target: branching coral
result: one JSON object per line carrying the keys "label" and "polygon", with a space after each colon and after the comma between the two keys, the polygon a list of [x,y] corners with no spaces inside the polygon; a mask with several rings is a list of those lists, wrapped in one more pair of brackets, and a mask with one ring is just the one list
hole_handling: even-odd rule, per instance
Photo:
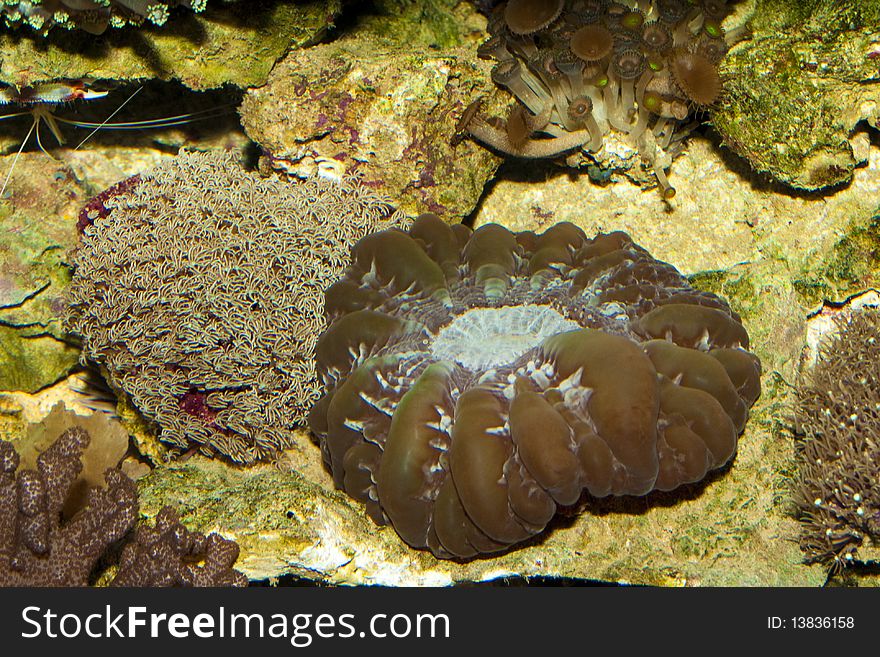
{"label": "branching coral", "polygon": [[489,19],[491,38],[478,49],[481,58],[498,60],[492,74],[494,82],[510,91],[531,115],[547,117],[535,133],[517,143],[508,138],[510,130],[493,128],[488,121],[473,113],[464,127],[475,138],[504,153],[521,157],[552,157],[584,147],[591,152],[599,152],[608,133],[616,132],[637,148],[644,162],[654,171],[665,198],[671,198],[675,192],[659,163],[661,154],[675,154],[692,125],[692,110],[711,106],[722,92],[718,66],[734,37],[725,35],[721,22],[730,10],[726,0],[632,0],[626,3],[603,0],[511,0],[498,6]]}
{"label": "branching coral", "polygon": [[103,413],[96,413],[86,416],[81,416],[67,410],[63,403],[57,403],[48,415],[39,422],[29,426],[25,436],[15,444],[20,460],[19,468],[30,469],[36,468],[39,456],[61,435],[69,428],[78,427],[86,431],[91,439],[78,458],[83,466],[78,475],[71,483],[67,492],[63,513],[66,518],[71,517],[86,504],[89,489],[103,485],[105,470],[118,468],[128,450],[129,438],[127,431],[120,424]]}
{"label": "branching coral", "polygon": [[323,328],[323,291],[343,273],[353,243],[373,231],[402,223],[405,218],[368,189],[357,184],[316,179],[296,184],[245,172],[229,154],[186,154],[142,176],[138,185],[123,185],[115,196],[105,198],[72,257],[74,271],[69,297],[68,329],[84,338],[84,355],[106,368],[110,383],[129,395],[137,408],[160,427],[162,440],[184,448],[196,447],[249,463],[292,444],[295,430],[320,394],[313,357],[317,337]]}
{"label": "branching coral", "polygon": [[347,276],[326,291],[328,326],[317,346],[317,363],[328,391],[309,416],[337,485],[366,504],[369,515],[378,522],[389,521],[410,546],[430,549],[436,556],[465,558],[503,550],[542,531],[559,507],[575,504],[585,489],[592,496],[641,495],[697,481],[732,459],[751,404],[758,398],[760,366],[737,315],[719,297],[693,289],[672,266],[654,259],[623,233],[602,234],[590,240],[574,225],[562,222],[540,235],[488,224],[473,232],[461,225],[450,227],[433,215],[422,215],[408,232],[388,231],[366,237],[355,246]]}
{"label": "branching coral", "polygon": [[238,545],[215,534],[207,536],[186,530],[171,507],[164,507],[157,516],[155,529],[141,524],[133,537],[127,536],[137,520],[138,511],[137,492],[134,483],[117,468],[109,468],[104,472],[105,487],[93,486],[87,490],[87,502],[70,517],[64,515],[82,468],[81,458],[91,439],[86,430],[77,426],[67,430],[37,457],[36,469],[27,469],[20,464],[19,455],[10,442],[0,441],[0,586],[85,586],[98,561],[116,541],[127,538],[112,586],[245,586],[248,580],[232,568],[238,556]]}
{"label": "branching coral", "polygon": [[8,25],[25,25],[44,32],[55,25],[69,29],[76,28],[95,34],[103,33],[108,27],[121,27],[127,25],[139,25],[146,21],[156,25],[163,25],[168,20],[171,10],[179,6],[185,7],[197,12],[204,11],[208,0],[2,0],[0,7]]}
{"label": "branching coral", "polygon": [[73,428],[66,431],[37,459],[37,470],[21,470],[16,474],[20,459],[10,442],[0,441],[0,586],[84,586],[95,563],[111,544],[123,537],[135,522],[137,515],[137,493],[133,482],[118,470],[109,469],[105,476],[107,488],[90,488],[87,505],[68,521],[62,523],[62,510],[70,488],[81,470],[80,456],[89,442],[89,435],[82,428]]}
{"label": "branching coral", "polygon": [[154,528],[143,523],[139,526],[133,539],[125,547],[122,553],[118,573],[112,582],[113,586],[130,587],[207,586],[247,586],[247,578],[233,568],[239,554],[239,549],[236,543],[212,533],[208,536],[187,530],[179,521],[177,513],[170,507],[165,507],[157,515]]}
{"label": "branching coral", "polygon": [[797,425],[806,437],[799,446],[799,477],[794,494],[802,522],[801,546],[810,561],[819,562],[836,569],[849,564],[858,557],[859,546],[880,541],[880,489],[877,482],[880,465],[880,311],[862,310],[849,315],[839,315],[837,334],[821,347],[818,362],[798,386]]}

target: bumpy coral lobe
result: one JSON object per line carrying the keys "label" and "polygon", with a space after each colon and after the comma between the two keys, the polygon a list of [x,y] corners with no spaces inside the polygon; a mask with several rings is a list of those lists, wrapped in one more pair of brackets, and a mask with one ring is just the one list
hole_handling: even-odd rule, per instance
{"label": "bumpy coral lobe", "polygon": [[583,495],[640,495],[697,481],[732,459],[751,404],[758,398],[760,366],[737,315],[718,296],[692,289],[672,266],[655,260],[624,233],[601,234],[590,240],[573,224],[561,223],[539,235],[487,225],[473,232],[461,225],[450,227],[433,215],[422,215],[408,233],[397,230],[373,234],[357,244],[346,276],[326,292],[328,326],[317,347],[318,370],[328,390],[308,417],[337,485],[367,505],[368,513],[378,522],[389,521],[407,543],[445,558],[467,558],[504,549],[541,532],[560,506],[573,505]]}
{"label": "bumpy coral lobe", "polygon": [[11,443],[0,441],[0,586],[84,586],[95,563],[111,544],[122,537],[137,519],[137,494],[135,484],[119,470],[107,469],[105,476],[106,488],[91,488],[88,493],[87,504],[72,518],[62,523],[62,511],[71,489],[82,469],[80,458],[90,439],[88,433],[78,426],[66,431],[37,458],[36,469],[19,469],[19,457]]}

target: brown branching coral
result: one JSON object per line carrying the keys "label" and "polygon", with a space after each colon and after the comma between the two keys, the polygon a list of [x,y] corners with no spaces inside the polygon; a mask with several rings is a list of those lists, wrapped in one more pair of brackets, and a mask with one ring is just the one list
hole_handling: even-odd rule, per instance
{"label": "brown branching coral", "polygon": [[143,523],[137,529],[134,537],[123,550],[117,575],[112,582],[112,586],[129,587],[160,587],[177,586],[198,587],[221,586],[247,586],[247,578],[233,568],[239,554],[239,549],[236,543],[212,533],[208,536],[187,530],[179,521],[178,513],[170,507],[164,507],[155,518],[155,528]]}
{"label": "brown branching coral", "polygon": [[101,34],[109,27],[121,27],[127,25],[139,25],[146,22],[156,25],[164,25],[168,19],[171,11],[177,7],[185,7],[197,12],[205,11],[207,0],[26,0],[22,1],[4,0],[0,10],[9,26],[25,25],[44,32],[55,25],[69,29],[77,28],[93,34]]}
{"label": "brown branching coral", "polygon": [[66,409],[63,403],[57,403],[46,417],[39,422],[30,425],[25,435],[16,445],[20,461],[19,468],[35,469],[39,456],[61,435],[70,428],[78,427],[86,431],[90,438],[88,445],[84,448],[79,457],[82,466],[78,475],[70,484],[63,510],[64,517],[72,517],[87,501],[89,490],[104,483],[104,475],[107,470],[119,467],[128,449],[129,443],[128,432],[118,423],[102,413],[94,413],[88,416],[80,416]]}
{"label": "brown branching coral", "polygon": [[698,481],[732,459],[750,407],[758,397],[760,366],[738,317],[718,296],[693,289],[672,266],[656,260],[623,233],[601,234],[590,240],[574,224],[560,223],[542,234],[514,233],[491,223],[473,232],[461,225],[450,227],[433,215],[422,215],[408,232],[387,231],[364,238],[355,246],[347,275],[325,293],[329,326],[317,345],[317,362],[328,391],[309,416],[337,485],[365,504],[376,522],[390,522],[406,543],[444,558],[464,558],[501,551],[542,531],[559,508],[575,504],[584,490],[594,496],[641,495]]}
{"label": "brown branching coral", "polygon": [[93,487],[89,490],[87,505],[68,521],[62,523],[62,510],[70,488],[81,470],[80,456],[90,440],[86,430],[72,427],[38,457],[36,470],[18,470],[19,458],[11,443],[0,441],[0,586],[85,586],[93,567],[109,545],[123,537],[137,519],[137,493],[133,482],[118,470],[110,469],[105,474],[106,488]]}
{"label": "brown branching coral", "polygon": [[248,579],[232,568],[238,556],[238,545],[215,534],[207,536],[189,531],[180,523],[176,512],[170,507],[163,508],[156,517],[155,528],[141,523],[133,536],[128,535],[138,517],[137,491],[134,483],[117,468],[108,468],[104,474],[104,486],[91,486],[87,492],[87,501],[69,518],[65,514],[82,468],[82,457],[90,442],[90,435],[81,427],[72,427],[61,434],[37,459],[35,470],[21,467],[19,456],[11,443],[0,440],[0,586],[86,586],[99,559],[106,556],[111,546],[122,538],[126,540],[112,586],[245,586]]}
{"label": "brown branching coral", "polygon": [[808,559],[838,569],[859,558],[859,547],[880,541],[880,488],[877,483],[880,472],[880,310],[861,310],[848,315],[838,315],[838,333],[821,347],[817,363],[798,386],[796,416],[798,429],[805,435],[798,452],[799,474],[795,490],[795,498],[802,522],[801,547]]}
{"label": "brown branching coral", "polygon": [[257,176],[242,169],[230,154],[188,154],[163,165],[102,203],[108,213],[87,226],[72,259],[73,270],[67,326],[84,340],[84,355],[105,367],[111,384],[127,393],[143,415],[159,424],[162,440],[186,449],[194,446],[244,463],[267,457],[293,442],[295,430],[320,394],[313,358],[317,337],[323,328],[323,291],[342,275],[353,243],[373,231],[402,223],[405,218],[368,189],[357,184],[314,179],[297,184]]}
{"label": "brown branching coral", "polygon": [[639,152],[644,163],[655,173],[665,199],[675,194],[660,163],[665,157],[679,152],[682,140],[693,126],[693,110],[711,106],[722,92],[718,66],[734,37],[727,38],[721,24],[734,1],[640,0],[613,3],[606,0],[568,0],[564,2],[541,2],[534,0],[511,0],[498,6],[489,19],[490,39],[479,48],[479,56],[498,61],[491,74],[495,83],[509,90],[531,115],[548,117],[542,126],[520,144],[512,143],[505,130],[493,129],[490,122],[474,113],[464,127],[474,138],[502,152],[519,157],[553,157],[582,149],[598,153],[608,135],[614,131]]}

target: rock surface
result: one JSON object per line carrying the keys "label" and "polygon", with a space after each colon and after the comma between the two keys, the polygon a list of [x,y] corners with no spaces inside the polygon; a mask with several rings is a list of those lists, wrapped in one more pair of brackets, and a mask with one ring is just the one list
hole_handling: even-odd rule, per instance
{"label": "rock surface", "polygon": [[877,128],[880,110],[880,1],[876,0],[753,0],[743,3],[735,19],[741,24],[748,19],[753,38],[738,44],[724,60],[725,94],[718,108],[711,119],[731,149],[746,159],[753,168],[797,189],[815,190],[848,182],[860,160],[858,149],[850,141],[853,130],[861,120]]}
{"label": "rock surface", "polygon": [[0,51],[4,52],[0,66],[0,81],[21,86],[61,78],[101,78],[117,80],[152,78],[177,79],[193,89],[214,88],[226,84],[243,87],[263,84],[275,61],[291,49],[316,42],[333,23],[341,8],[341,0],[297,2],[278,2],[274,0],[249,0],[233,4],[211,3],[204,13],[179,12],[163,27],[145,25],[140,28],[113,29],[98,37],[83,32],[54,29],[46,37],[28,30],[2,32],[0,36]]}
{"label": "rock surface", "polygon": [[489,79],[490,64],[476,59],[474,52],[486,23],[469,4],[443,2],[455,16],[455,22],[441,21],[431,29],[413,19],[427,10],[416,2],[397,16],[377,15],[364,17],[361,27],[331,43],[292,52],[274,68],[266,86],[249,90],[240,109],[245,130],[268,154],[269,165],[303,176],[319,173],[335,179],[353,171],[362,174],[365,183],[397,201],[408,215],[430,211],[455,222],[472,210],[499,161],[495,155],[469,140],[453,144],[454,128],[466,106],[478,95],[486,95],[498,104],[506,98]]}

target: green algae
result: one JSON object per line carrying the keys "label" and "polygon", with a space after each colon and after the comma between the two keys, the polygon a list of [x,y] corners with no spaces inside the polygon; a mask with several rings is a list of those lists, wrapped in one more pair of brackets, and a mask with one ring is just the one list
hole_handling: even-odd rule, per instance
{"label": "green algae", "polygon": [[68,374],[77,362],[79,350],[66,339],[59,319],[63,304],[64,291],[69,281],[69,273],[64,263],[66,249],[76,241],[75,210],[85,190],[67,168],[39,153],[25,156],[8,189],[8,198],[0,202],[0,222],[5,228],[0,234],[0,390],[17,390],[33,392],[56,382]]}
{"label": "green algae", "polygon": [[20,85],[62,78],[103,78],[117,80],[144,79],[176,79],[193,89],[215,88],[227,84],[243,87],[262,85],[276,60],[292,49],[312,44],[323,36],[341,10],[341,0],[287,3],[270,0],[251,0],[228,5],[212,4],[201,14],[181,13],[166,25],[111,30],[99,37],[76,31],[52,30],[47,37],[22,31],[0,33],[0,51],[4,52],[0,66],[0,81]]}
{"label": "green algae", "polygon": [[845,235],[835,243],[827,257],[816,266],[810,267],[809,262],[800,275],[793,279],[793,285],[806,306],[814,308],[825,301],[840,302],[866,289],[876,286],[880,277],[880,211],[864,223],[855,223],[849,227]]}
{"label": "green algae", "polygon": [[857,123],[864,119],[875,126],[877,121],[876,105],[880,98],[880,74],[876,60],[867,56],[880,38],[880,3],[876,0],[811,0],[757,0],[750,22],[752,36],[731,51],[721,67],[725,82],[725,95],[713,115],[713,123],[722,135],[725,145],[747,160],[753,168],[795,188],[817,190],[849,182],[858,163],[848,140]]}

